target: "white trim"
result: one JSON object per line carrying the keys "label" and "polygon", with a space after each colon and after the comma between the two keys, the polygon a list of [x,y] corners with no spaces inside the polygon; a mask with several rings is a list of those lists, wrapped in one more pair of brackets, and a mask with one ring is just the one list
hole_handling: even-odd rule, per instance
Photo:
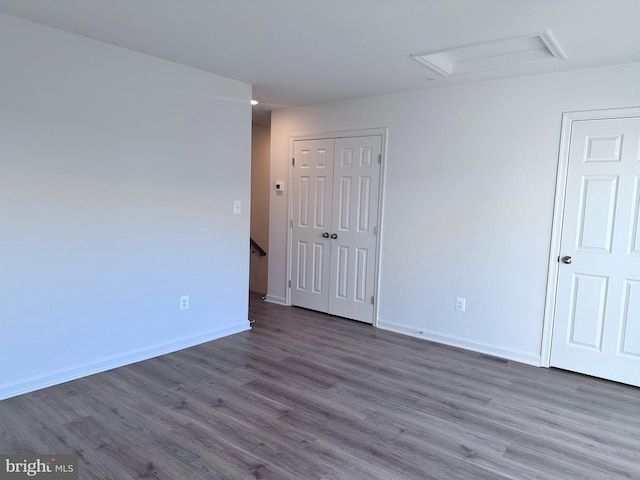
{"label": "white trim", "polygon": [[[269,294],[267,294],[264,300],[266,302],[281,305],[286,306],[290,305],[287,302],[287,298],[273,295]],[[288,290],[288,285],[287,288]]]}
{"label": "white trim", "polygon": [[[383,232],[384,188],[386,184],[386,168],[388,127],[355,130],[350,130],[291,136],[289,141],[290,145],[290,159],[294,158],[295,142],[305,140],[331,139],[370,136],[380,136],[382,161],[380,171],[379,195],[378,200],[378,227],[376,245],[376,261],[374,287],[374,304],[372,325],[377,328],[379,311],[381,251]],[[285,302],[280,304],[291,306],[291,288],[288,281],[292,278],[292,263],[291,259],[292,251],[292,232],[291,223],[293,219],[293,203],[294,199],[292,193],[294,181],[294,171],[291,161],[288,162],[290,192],[288,199],[287,228],[287,244],[286,269],[287,277],[285,281],[286,295]]]}
{"label": "white trim", "polygon": [[547,29],[546,31],[539,34],[539,38],[543,41],[548,49],[551,53],[556,59],[565,60],[567,59],[567,56],[563,49],[560,46],[555,37],[550,30]]}
{"label": "white trim", "polygon": [[551,367],[551,349],[553,326],[556,304],[556,297],[558,274],[558,259],[560,252],[562,230],[567,182],[567,174],[569,162],[571,132],[574,121],[635,117],[640,117],[640,107],[633,107],[629,108],[621,108],[589,111],[569,112],[563,114],[562,121],[561,139],[559,153],[556,188],[548,269],[547,284],[540,359],[540,366]]}
{"label": "white trim", "polygon": [[220,329],[189,337],[181,338],[171,342],[153,345],[143,349],[136,350],[126,353],[105,357],[94,362],[79,364],[69,367],[22,379],[18,381],[0,385],[0,400],[12,397],[105,371],[131,364],[191,347],[237,333],[250,330],[250,323],[246,321]]}
{"label": "white trim", "polygon": [[372,324],[374,327],[378,327],[379,322],[380,304],[379,299],[381,295],[380,285],[382,258],[382,245],[384,233],[383,222],[383,216],[385,201],[385,195],[387,164],[388,128],[383,128],[381,132],[382,140],[381,151],[382,159],[380,172],[378,212],[377,221],[378,226],[377,233],[377,243],[376,260],[375,281],[374,290],[375,294],[374,305],[374,314]]}
{"label": "white trim", "polygon": [[324,132],[313,134],[307,134],[292,136],[290,138],[290,142],[292,157],[293,155],[293,142],[301,140],[308,140],[329,139],[344,138],[382,135],[384,137],[387,133],[388,129],[384,126],[379,128],[375,128],[356,130],[335,131],[329,132]]}
{"label": "white trim", "polygon": [[415,327],[380,320],[378,323],[378,328],[441,344],[489,355],[535,366],[540,366],[540,359],[537,355],[525,352],[500,347],[493,345],[475,342],[458,337],[446,335],[434,332],[416,329]]}

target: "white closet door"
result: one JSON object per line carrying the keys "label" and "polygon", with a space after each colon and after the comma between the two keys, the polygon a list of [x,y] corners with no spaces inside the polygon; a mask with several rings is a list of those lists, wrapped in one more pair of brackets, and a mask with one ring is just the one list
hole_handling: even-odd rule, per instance
{"label": "white closet door", "polygon": [[380,172],[381,136],[345,138],[336,139],[333,179],[334,188],[332,214],[331,245],[331,275],[329,291],[329,313],[369,323],[373,322],[373,300],[375,284],[377,229]]}
{"label": "white closet door", "polygon": [[295,160],[293,189],[292,266],[291,298],[292,304],[324,312],[328,311],[331,251],[331,239],[329,238],[331,226],[331,211],[333,187],[334,139],[314,140],[296,141],[294,145],[294,156]]}
{"label": "white closet door", "polygon": [[314,140],[301,140],[294,143],[294,174],[293,197],[291,302],[295,305],[369,323],[373,322],[373,299],[375,292],[377,238],[382,138],[378,136]]}

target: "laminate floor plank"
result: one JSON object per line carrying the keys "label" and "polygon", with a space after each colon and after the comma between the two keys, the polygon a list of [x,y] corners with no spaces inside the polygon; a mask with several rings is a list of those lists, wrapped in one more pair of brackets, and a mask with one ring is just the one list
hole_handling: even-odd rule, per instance
{"label": "laminate floor plank", "polygon": [[251,294],[249,308],[252,330],[163,356],[2,401],[0,405],[0,453],[73,453],[79,456],[80,480],[125,480],[143,478],[162,480],[463,480],[565,480],[640,479],[640,389],[560,370],[538,368],[376,329],[364,324],[303,309],[266,303]]}

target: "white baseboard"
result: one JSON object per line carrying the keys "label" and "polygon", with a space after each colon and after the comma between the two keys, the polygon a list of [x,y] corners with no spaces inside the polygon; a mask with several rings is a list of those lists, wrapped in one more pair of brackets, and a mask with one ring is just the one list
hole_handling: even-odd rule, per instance
{"label": "white baseboard", "polygon": [[265,301],[271,303],[282,305],[284,306],[288,306],[287,302],[285,297],[281,297],[272,295],[271,294],[267,294],[265,298]]}
{"label": "white baseboard", "polygon": [[79,364],[66,368],[23,379],[18,381],[0,385],[0,400],[8,398],[98,373],[191,347],[237,333],[250,330],[250,325],[248,321],[194,336],[182,338],[166,343],[154,345],[142,349],[107,357],[83,364]]}
{"label": "white baseboard", "polygon": [[403,334],[422,339],[459,348],[510,360],[535,366],[541,366],[541,360],[540,356],[488,344],[480,343],[453,336],[445,335],[425,330],[420,330],[415,327],[379,320],[377,326],[381,329]]}

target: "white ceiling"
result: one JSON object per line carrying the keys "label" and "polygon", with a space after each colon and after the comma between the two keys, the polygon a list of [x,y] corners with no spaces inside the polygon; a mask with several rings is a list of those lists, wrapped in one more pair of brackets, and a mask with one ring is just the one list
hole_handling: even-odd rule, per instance
{"label": "white ceiling", "polygon": [[[495,78],[640,61],[640,0],[0,0],[0,11],[96,39],[253,84],[255,97],[267,107],[294,106]],[[410,55],[491,40],[543,32],[550,29],[568,59],[441,78],[411,59]]]}

